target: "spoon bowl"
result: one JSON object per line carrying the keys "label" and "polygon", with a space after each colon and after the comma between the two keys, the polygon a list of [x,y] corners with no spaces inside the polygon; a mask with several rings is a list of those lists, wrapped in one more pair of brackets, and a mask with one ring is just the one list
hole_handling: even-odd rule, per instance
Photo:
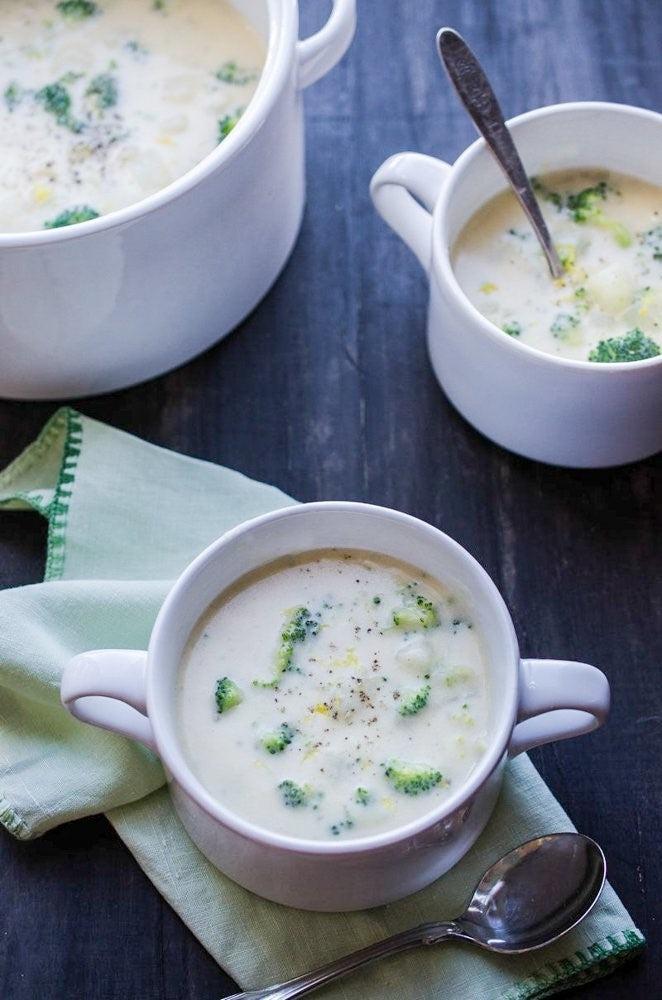
{"label": "spoon bowl", "polygon": [[530,840],[509,852],[489,868],[481,878],[464,913],[454,920],[420,925],[392,936],[346,956],[328,965],[281,984],[233,995],[227,1000],[294,1000],[378,959],[394,955],[417,946],[431,946],[450,939],[470,942],[490,951],[506,954],[520,954],[549,945],[576,926],[592,909],[600,895],[606,878],[606,862],[601,847],[591,839],[578,833],[555,833]]}
{"label": "spoon bowl", "polygon": [[516,954],[548,945],[567,932],[586,916],[599,897],[606,877],[606,862],[600,846],[588,837],[572,833],[557,833],[532,840],[514,849],[489,869],[479,883],[465,913],[454,922],[461,928],[463,937],[490,950],[511,954]]}

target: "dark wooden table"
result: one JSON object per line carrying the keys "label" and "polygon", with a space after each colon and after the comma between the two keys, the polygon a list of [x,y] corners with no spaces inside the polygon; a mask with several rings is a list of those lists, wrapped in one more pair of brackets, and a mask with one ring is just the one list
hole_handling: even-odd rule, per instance
{"label": "dark wooden table", "polygon": [[[79,404],[83,411],[165,446],[234,467],[303,499],[356,498],[399,507],[442,527],[472,552],[497,581],[512,611],[524,654],[588,659],[607,671],[614,691],[610,724],[597,735],[536,751],[534,761],[579,828],[601,841],[608,859],[611,880],[650,942],[646,956],[607,980],[577,992],[584,1000],[659,997],[662,986],[662,854],[660,850],[662,733],[660,535],[660,458],[616,471],[580,472],[547,468],[510,455],[481,438],[451,409],[430,373],[424,342],[426,285],[414,258],[375,215],[367,194],[370,175],[389,153],[411,148],[453,160],[474,136],[439,68],[433,45],[435,29],[447,22],[463,32],[483,59],[508,115],[562,100],[605,99],[662,109],[662,6],[655,0],[360,0],[358,35],[348,59],[307,97],[309,201],[303,229],[290,264],[271,293],[236,333],[198,360],[150,384]],[[102,817],[65,825],[34,843],[18,843],[1,834],[0,997],[7,1000],[211,1000],[232,991],[230,982],[151,886]],[[36,582],[42,571],[45,531],[37,516],[5,513],[0,516],[0,586]],[[3,464],[34,437],[54,405],[0,403],[0,459]],[[324,0],[302,0],[304,31],[321,23],[328,6]]]}

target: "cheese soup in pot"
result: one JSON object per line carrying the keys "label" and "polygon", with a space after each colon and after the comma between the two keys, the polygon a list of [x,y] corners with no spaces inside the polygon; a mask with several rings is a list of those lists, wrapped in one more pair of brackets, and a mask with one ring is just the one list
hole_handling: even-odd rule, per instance
{"label": "cheese soup in pot", "polygon": [[244,17],[226,0],[2,0],[0,15],[0,118],[4,150],[0,170],[0,232],[19,232],[55,228],[92,219],[138,201],[164,187],[193,167],[228,136],[254,93],[265,58],[264,42]]}

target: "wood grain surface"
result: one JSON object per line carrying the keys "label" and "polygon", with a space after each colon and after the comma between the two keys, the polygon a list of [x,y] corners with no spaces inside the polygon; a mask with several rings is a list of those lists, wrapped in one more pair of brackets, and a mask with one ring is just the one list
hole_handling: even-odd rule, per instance
{"label": "wood grain surface", "polygon": [[[458,27],[482,58],[508,116],[557,100],[606,99],[662,110],[662,3],[647,0],[359,0],[359,32],[348,58],[307,95],[308,205],[300,239],[288,267],[270,294],[234,334],[191,364],[146,385],[77,404],[82,411],[170,448],[222,463],[277,485],[299,499],[356,498],[396,506],[442,527],[475,555],[497,582],[512,611],[524,654],[587,659],[606,670],[613,688],[613,712],[607,728],[590,737],[536,751],[533,760],[578,827],[604,845],[613,883],[650,942],[645,956],[609,979],[576,992],[585,1000],[660,997],[662,978],[662,854],[660,850],[662,731],[660,458],[613,471],[569,471],[545,467],[510,455],[480,437],[450,407],[430,373],[424,339],[427,286],[414,258],[373,212],[367,193],[370,176],[388,154],[408,148],[453,160],[474,135],[439,67],[433,46],[435,30],[444,23]],[[32,843],[19,843],[0,833],[0,997],[7,1000],[209,1000],[232,992],[232,984],[158,895],[102,817],[67,825]],[[0,517],[0,586],[36,582],[42,573],[45,527],[35,515],[4,512]],[[55,405],[0,402],[0,461],[4,464],[33,438]],[[321,25],[329,9],[325,0],[302,0],[302,35]],[[423,1000],[413,983],[410,1000]]]}

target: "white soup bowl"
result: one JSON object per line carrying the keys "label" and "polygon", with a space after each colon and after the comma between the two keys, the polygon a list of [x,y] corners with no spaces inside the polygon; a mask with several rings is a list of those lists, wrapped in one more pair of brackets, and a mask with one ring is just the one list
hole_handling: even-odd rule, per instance
{"label": "white soup bowl", "polygon": [[[452,166],[438,159],[409,151],[394,155],[378,169],[370,184],[375,208],[415,254],[429,278],[428,345],[434,371],[448,398],[465,418],[485,436],[513,452],[548,463],[573,467],[603,467],[628,463],[651,455],[662,449],[662,355],[644,361],[611,364],[568,359],[543,353],[509,336],[478,312],[459,286],[450,261],[455,240],[472,215],[508,185],[482,138],[473,143]],[[562,104],[538,109],[512,119],[508,124],[530,175],[565,169],[595,167],[627,174],[661,186],[662,162],[653,152],[662,148],[662,114],[617,104],[587,102]]]}
{"label": "white soup bowl", "polygon": [[[352,502],[322,502],[293,506],[250,520],[222,536],[191,563],[168,594],[154,626],[148,651],[100,650],[79,654],[66,666],[61,687],[62,702],[78,719],[140,740],[159,755],[165,768],[175,809],[192,840],[213,864],[242,886],[279,903],[311,910],[342,911],[378,906],[417,891],[439,877],[464,855],[482,831],[495,804],[507,758],[539,744],[578,735],[603,724],[609,709],[609,684],[599,669],[583,663],[549,660],[521,660],[511,618],[496,587],[481,566],[451,538],[422,521],[390,509]],[[197,620],[218,594],[248,572],[282,556],[328,546],[372,550],[413,564],[469,596],[483,640],[488,664],[491,725],[487,749],[465,782],[444,801],[410,823],[383,833],[342,842],[310,840],[279,834],[242,818],[212,796],[195,776],[182,752],[176,724],[177,677],[182,652]]]}

